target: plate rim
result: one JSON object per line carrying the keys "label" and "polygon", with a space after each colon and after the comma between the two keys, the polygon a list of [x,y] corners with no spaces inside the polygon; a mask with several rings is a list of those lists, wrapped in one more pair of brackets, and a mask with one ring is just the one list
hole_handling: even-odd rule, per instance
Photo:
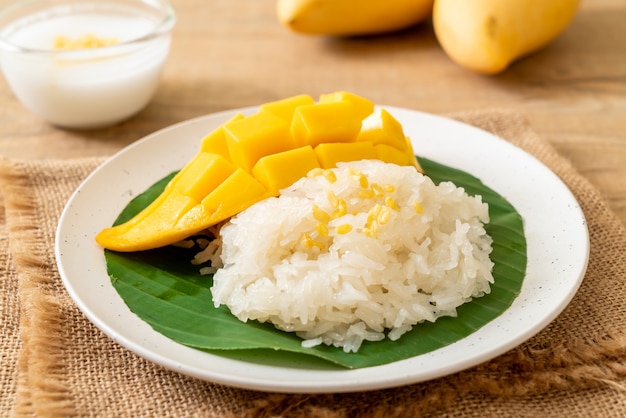
{"label": "plate rim", "polygon": [[[179,130],[192,129],[195,124],[213,123],[219,120],[224,120],[237,113],[250,113],[257,110],[259,106],[248,106],[204,115],[174,124],[147,135],[117,152],[101,164],[84,179],[68,200],[60,216],[55,236],[55,256],[62,282],[73,300],[86,317],[98,328],[117,343],[148,360],[170,369],[186,375],[213,382],[246,389],[293,393],[348,392],[381,389],[421,382],[448,375],[471,367],[494,358],[524,342],[542,330],[557,317],[570,302],[582,282],[589,258],[589,236],[583,212],[571,191],[560,178],[533,155],[488,131],[454,119],[415,110],[391,106],[381,106],[400,119],[415,117],[428,121],[437,126],[449,126],[456,130],[466,131],[490,141],[518,156],[536,169],[540,168],[569,200],[571,215],[582,221],[578,233],[583,241],[578,243],[585,251],[576,268],[578,278],[570,279],[567,291],[561,296],[559,306],[554,306],[535,326],[517,334],[495,349],[472,356],[469,361],[452,363],[426,373],[416,373],[406,369],[407,365],[416,366],[415,357],[385,365],[353,370],[327,371],[294,370],[291,374],[302,373],[309,375],[313,380],[272,380],[253,378],[245,375],[229,374],[222,371],[207,371],[173,359],[171,353],[131,340],[111,325],[111,321],[100,317],[85,302],[84,294],[75,287],[75,279],[69,276],[66,262],[67,238],[64,234],[73,220],[72,207],[80,198],[82,192],[99,176],[103,176],[116,161],[145,147],[149,147],[152,142]],[[149,340],[149,344],[161,344],[169,347],[170,343],[176,344],[181,357],[199,351],[173,342],[150,328],[153,334]],[[250,363],[228,359],[215,354],[201,353],[231,366]],[[421,358],[436,357],[440,351],[449,351],[449,347],[463,345],[465,338],[429,355],[416,356]],[[410,134],[416,154],[421,155],[419,140]],[[445,161],[438,161],[444,164],[460,168]],[[116,217],[118,213],[111,213],[111,218]],[[374,374],[378,375],[375,380],[370,377]],[[88,248],[93,251],[96,244]],[[523,289],[518,299],[525,293]],[[125,315],[135,315],[129,311]]]}

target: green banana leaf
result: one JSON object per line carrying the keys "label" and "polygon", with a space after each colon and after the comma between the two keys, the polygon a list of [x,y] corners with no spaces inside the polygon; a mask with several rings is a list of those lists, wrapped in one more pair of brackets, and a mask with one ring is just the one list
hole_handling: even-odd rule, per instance
{"label": "green banana leaf", "polygon": [[[527,259],[525,238],[522,218],[508,201],[470,174],[423,158],[418,158],[424,170],[436,183],[448,180],[465,189],[471,195],[480,194],[489,205],[490,221],[485,228],[493,239],[491,259],[495,264],[493,271],[495,281],[489,294],[460,306],[457,317],[443,317],[432,323],[426,322],[417,325],[397,341],[364,342],[358,353],[346,353],[340,348],[322,345],[311,348],[302,348],[301,339],[293,334],[277,330],[272,325],[251,321],[242,323],[223,306],[215,309],[211,295],[212,276],[199,275],[198,266],[191,265],[192,251],[171,246],[149,251],[130,253],[118,253],[105,250],[107,269],[114,287],[131,310],[158,332],[181,344],[220,355],[252,362],[271,364],[286,362],[304,367],[327,368],[360,368],[385,364],[433,351],[466,337],[503,313],[519,295],[525,274]],[[130,218],[160,194],[173,174],[155,184],[128,204],[116,221],[116,225]]]}

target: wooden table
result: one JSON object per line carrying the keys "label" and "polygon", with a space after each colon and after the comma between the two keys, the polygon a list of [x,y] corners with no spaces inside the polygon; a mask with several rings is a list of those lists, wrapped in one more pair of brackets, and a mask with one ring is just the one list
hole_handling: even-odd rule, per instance
{"label": "wooden table", "polygon": [[[12,158],[67,158],[109,155],[145,135],[174,123],[212,112],[256,104],[300,93],[318,94],[338,90],[347,90],[363,95],[378,103],[438,113],[472,109],[505,108],[517,111],[526,117],[536,132],[553,144],[605,197],[622,222],[626,223],[626,38],[625,34],[626,4],[625,0],[583,0],[580,11],[571,26],[547,48],[517,63],[502,75],[484,76],[470,72],[454,64],[439,47],[431,25],[427,23],[399,33],[367,38],[345,39],[305,36],[291,33],[277,22],[274,1],[242,0],[172,0],[178,15],[171,52],[156,96],[147,108],[131,120],[114,127],[93,131],[68,131],[54,128],[31,114],[15,98],[4,80],[0,77],[0,156]],[[10,0],[0,0],[0,5],[7,4]]]}

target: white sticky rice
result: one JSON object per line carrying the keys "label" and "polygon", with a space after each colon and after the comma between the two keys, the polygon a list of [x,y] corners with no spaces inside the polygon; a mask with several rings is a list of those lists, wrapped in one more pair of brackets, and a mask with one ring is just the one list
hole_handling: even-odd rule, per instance
{"label": "white sticky rice", "polygon": [[221,230],[221,259],[224,267],[217,270],[212,291],[215,306],[226,305],[240,321],[256,320],[271,323],[278,329],[296,333],[307,347],[324,344],[342,347],[345,352],[356,352],[364,341],[395,340],[421,322],[434,321],[441,316],[455,316],[457,306],[490,292],[492,263],[489,258],[492,240],[485,232],[484,223],[489,222],[487,205],[480,196],[472,197],[448,181],[437,185],[411,167],[402,167],[377,161],[360,161],[341,164],[334,170],[316,170],[281,192],[280,197],[267,199],[256,204],[231,219]]}

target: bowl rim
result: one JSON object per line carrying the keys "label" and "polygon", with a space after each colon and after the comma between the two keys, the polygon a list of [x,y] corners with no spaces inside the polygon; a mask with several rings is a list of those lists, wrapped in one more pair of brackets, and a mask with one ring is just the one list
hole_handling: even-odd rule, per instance
{"label": "bowl rim", "polygon": [[[118,0],[90,0],[86,1],[76,0],[20,0],[0,10],[0,50],[29,54],[41,54],[62,55],[82,54],[91,49],[60,50],[26,47],[13,43],[7,33],[14,33],[8,30],[11,26],[22,20],[35,16],[47,10],[60,9],[69,5],[76,5],[83,9],[89,5],[101,5],[122,3]],[[163,18],[155,24],[153,29],[144,35],[121,42],[92,49],[97,51],[121,49],[127,46],[145,42],[169,33],[174,26],[177,18],[175,10],[169,0],[135,0],[134,3],[145,5],[162,12]],[[23,8],[38,3],[50,3],[49,5],[38,10],[10,19],[2,25],[2,18]],[[74,11],[66,10],[53,16],[71,15]]]}

